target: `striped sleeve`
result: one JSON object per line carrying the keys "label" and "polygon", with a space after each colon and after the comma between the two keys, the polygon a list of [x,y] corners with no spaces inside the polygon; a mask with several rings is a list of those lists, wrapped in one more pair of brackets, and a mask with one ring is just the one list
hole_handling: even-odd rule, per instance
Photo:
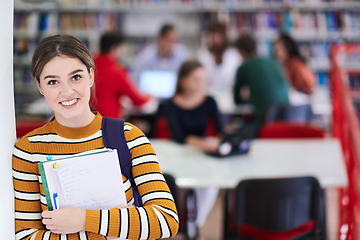
{"label": "striped sleeve", "polygon": [[[132,171],[136,186],[140,194],[144,206],[121,209],[116,208],[108,210],[86,210],[86,221],[85,230],[90,232],[99,233],[103,235],[123,238],[128,239],[154,239],[174,237],[177,233],[179,225],[178,215],[174,200],[162,173],[155,152],[148,139],[139,129],[130,123],[126,123],[124,127],[124,133],[128,147],[132,156]],[[128,179],[124,184],[127,192],[132,192]]]}
{"label": "striped sleeve", "polygon": [[14,148],[12,160],[14,193],[15,199],[15,238],[18,240],[63,240],[86,240],[105,239],[100,234],[80,232],[74,234],[60,235],[49,232],[42,223],[42,219],[41,214],[43,210],[47,208],[45,197],[41,184],[41,179],[38,172],[37,164],[41,154],[35,154],[29,141],[25,138],[17,142]]}

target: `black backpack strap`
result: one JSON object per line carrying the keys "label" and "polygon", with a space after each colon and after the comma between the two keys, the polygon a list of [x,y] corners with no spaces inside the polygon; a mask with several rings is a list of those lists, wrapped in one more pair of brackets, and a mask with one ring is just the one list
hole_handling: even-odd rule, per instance
{"label": "black backpack strap", "polygon": [[118,156],[121,170],[122,174],[129,179],[130,182],[133,189],[134,203],[137,206],[143,206],[142,202],[132,175],[132,158],[125,139],[124,132],[124,120],[116,119],[115,118],[103,117],[102,124],[102,134],[105,146],[111,149],[117,149]]}

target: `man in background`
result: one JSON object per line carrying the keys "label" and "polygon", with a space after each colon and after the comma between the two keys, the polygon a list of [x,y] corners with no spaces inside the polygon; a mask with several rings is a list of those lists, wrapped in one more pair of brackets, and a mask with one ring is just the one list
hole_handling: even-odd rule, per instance
{"label": "man in background", "polygon": [[133,68],[133,76],[136,82],[139,83],[140,76],[144,71],[149,70],[158,70],[169,71],[174,72],[176,75],[181,65],[189,56],[187,48],[182,45],[178,43],[179,38],[179,34],[177,30],[174,25],[170,24],[164,24],[160,29],[157,37],[156,42],[148,46],[140,52],[135,61]]}
{"label": "man in background", "polygon": [[287,82],[286,81],[281,68],[279,64],[270,58],[259,57],[257,54],[256,40],[249,34],[243,34],[235,41],[235,46],[243,58],[243,63],[238,68],[236,72],[233,95],[235,104],[251,103],[253,110],[253,120],[257,123],[261,123],[262,118],[265,111],[269,106],[279,104],[287,104],[289,103]]}
{"label": "man in background", "polygon": [[118,32],[108,32],[101,36],[100,43],[100,54],[94,57],[95,67],[95,98],[92,104],[93,109],[99,111],[102,116],[117,118],[124,118],[123,107],[120,100],[124,97],[126,97],[131,100],[132,104],[136,106],[141,106],[148,102],[153,98],[148,94],[144,94],[140,92],[130,76],[126,68],[121,65],[118,60],[121,57],[124,38],[122,34]]}

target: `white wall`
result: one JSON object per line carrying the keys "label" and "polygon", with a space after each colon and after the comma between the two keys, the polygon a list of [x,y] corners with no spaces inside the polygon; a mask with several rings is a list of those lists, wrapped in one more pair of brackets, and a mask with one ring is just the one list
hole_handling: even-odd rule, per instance
{"label": "white wall", "polygon": [[0,239],[10,240],[15,239],[14,234],[14,209],[13,202],[14,202],[12,181],[11,160],[12,151],[15,140],[15,123],[14,102],[13,79],[13,10],[14,12],[13,0],[2,1],[0,9],[0,31],[1,35],[0,42],[0,96],[1,110],[0,133],[0,200]]}

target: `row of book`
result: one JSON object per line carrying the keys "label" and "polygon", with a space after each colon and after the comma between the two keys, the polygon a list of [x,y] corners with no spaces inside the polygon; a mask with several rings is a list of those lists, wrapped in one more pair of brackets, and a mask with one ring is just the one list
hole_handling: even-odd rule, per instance
{"label": "row of book", "polygon": [[[46,1],[45,3],[39,4],[35,7],[54,8],[58,7],[66,9],[77,7],[86,7],[90,8],[103,7],[101,8],[112,6],[127,8],[140,7],[174,7],[182,6],[186,8],[189,6],[201,8],[222,7],[246,8],[269,7],[287,6],[288,7],[310,7],[314,8],[319,7],[335,6],[340,7],[352,6],[352,4],[358,4],[358,0],[285,0],[60,0],[56,1]],[[35,5],[27,4],[20,0],[15,0],[15,7],[25,9],[29,7],[33,7]]]}
{"label": "row of book", "polygon": [[19,36],[36,37],[40,35],[51,35],[59,32],[71,34],[87,36],[92,33],[97,34],[119,27],[120,15],[115,13],[73,13],[41,12],[33,12],[29,13],[21,12],[14,13],[14,35]]}
{"label": "row of book", "polygon": [[292,33],[297,39],[313,39],[340,38],[359,39],[360,37],[360,12],[327,11],[325,12],[308,12],[290,11],[285,13],[275,12],[248,13],[240,12],[230,14],[230,28],[235,28],[238,32],[253,30],[262,33],[264,38],[271,38],[277,33],[279,29]]}
{"label": "row of book", "polygon": [[[270,12],[248,13],[233,13],[229,14],[229,29],[234,29],[235,32],[251,31],[256,33],[259,37],[271,39],[275,37],[280,29],[284,30],[293,34],[296,38],[305,40],[342,38],[349,39],[360,39],[360,12],[342,12],[338,11],[320,12],[299,12],[294,11],[286,13]],[[79,35],[98,34],[108,30],[115,29],[121,27],[122,21],[122,14],[101,12],[93,13],[79,13],[37,12],[16,12],[14,16],[14,31],[15,35],[27,36],[32,37],[42,34],[48,35],[60,32]]]}

